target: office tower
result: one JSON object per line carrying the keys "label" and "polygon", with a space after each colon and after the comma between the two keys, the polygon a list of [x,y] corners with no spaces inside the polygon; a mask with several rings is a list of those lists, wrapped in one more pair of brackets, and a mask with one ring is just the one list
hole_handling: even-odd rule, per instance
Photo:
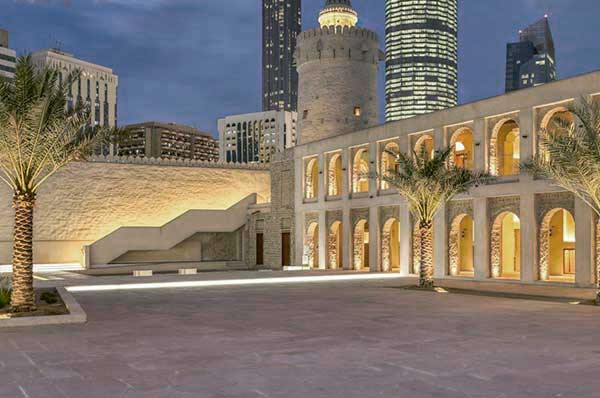
{"label": "office tower", "polygon": [[457,60],[458,40],[457,0],[386,0],[386,122],[408,118],[455,106],[458,100],[458,64]]}
{"label": "office tower", "polygon": [[297,113],[284,111],[269,111],[254,113],[228,116],[218,120],[220,156],[222,161],[237,163],[269,163],[273,155],[295,145],[296,137]]}
{"label": "office tower", "polygon": [[297,111],[298,77],[295,67],[293,56],[296,45],[296,37],[301,31],[301,0],[263,0],[263,32],[262,36],[263,46],[263,111]]}
{"label": "office tower", "polygon": [[519,32],[519,42],[511,43],[507,44],[506,78],[506,92],[508,92],[543,84],[557,79],[556,65],[555,60],[555,47],[547,15],[545,17],[524,29]]}
{"label": "office tower", "polygon": [[119,145],[119,156],[127,156],[146,157],[170,159],[187,159],[214,162],[219,160],[218,142],[211,134],[203,132],[193,127],[172,123],[165,123],[151,121],[127,126],[127,134]]}
{"label": "office tower", "polygon": [[16,55],[15,51],[9,48],[9,34],[7,30],[0,29],[0,76],[12,79],[14,76],[16,60]]}

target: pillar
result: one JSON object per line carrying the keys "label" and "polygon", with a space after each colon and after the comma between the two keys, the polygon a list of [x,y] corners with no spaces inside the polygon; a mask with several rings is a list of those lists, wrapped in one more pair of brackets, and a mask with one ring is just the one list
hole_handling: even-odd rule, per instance
{"label": "pillar", "polygon": [[486,198],[475,198],[473,201],[474,227],[475,240],[474,245],[474,276],[476,280],[484,280],[490,277],[490,256],[489,249],[490,243],[489,239],[490,232]]}
{"label": "pillar", "polygon": [[521,194],[520,199],[520,215],[521,241],[520,243],[521,247],[520,258],[521,268],[521,280],[527,282],[532,282],[538,279],[537,264],[537,225],[535,203],[535,193],[526,192]]}
{"label": "pillar", "polygon": [[352,166],[350,163],[349,154],[349,148],[343,149],[341,154],[342,164],[342,188],[341,197],[344,201],[349,198],[349,192],[351,191],[350,187]]}
{"label": "pillar", "polygon": [[[324,163],[325,161],[325,155],[322,153],[318,155],[317,163],[318,167],[318,193],[317,198],[320,203],[324,203],[327,195],[326,179]],[[319,224],[319,228],[321,228],[321,224]]]}
{"label": "pillar", "polygon": [[378,207],[369,207],[369,217],[368,221],[369,225],[369,264],[371,272],[377,272],[381,270],[381,263],[380,259],[381,255],[380,244],[380,229],[378,213]]}
{"label": "pillar", "polygon": [[323,211],[319,211],[318,223],[319,227],[319,234],[318,238],[319,248],[319,269],[323,270],[327,268],[327,264],[328,258],[327,254],[328,248],[328,231],[326,219],[326,211],[322,210]]}
{"label": "pillar", "polygon": [[294,243],[295,251],[294,249],[295,264],[299,266],[303,266],[307,265],[304,259],[304,251],[305,229],[305,217],[304,213],[300,212],[296,212],[295,215],[296,218],[295,223],[295,236]]}
{"label": "pillar", "polygon": [[595,230],[594,225],[594,216],[592,210],[581,199],[575,198],[575,210],[576,246],[576,270],[575,281],[577,286],[584,287],[594,283],[595,278],[594,263],[595,258],[594,253],[595,246],[594,243]]}
{"label": "pillar", "polygon": [[[522,163],[532,158],[534,151],[535,134],[533,108],[520,109],[519,115],[520,143],[520,159]],[[521,174],[526,174],[526,172],[522,172]]]}
{"label": "pillar", "polygon": [[474,171],[478,171],[482,172],[487,170],[486,152],[486,131],[485,133],[486,126],[485,119],[476,119],[473,124],[473,129]]}
{"label": "pillar", "polygon": [[446,214],[446,206],[444,205],[439,210],[434,218],[433,228],[434,252],[433,254],[434,258],[434,278],[442,278],[446,276],[448,257],[447,244],[448,240],[447,237]]}
{"label": "pillar", "polygon": [[344,206],[342,213],[342,238],[343,262],[343,266],[344,270],[353,270],[352,258],[351,253],[353,245],[352,246],[353,238],[353,229],[351,224],[350,209]]}
{"label": "pillar", "polygon": [[411,254],[412,236],[412,231],[408,204],[405,203],[400,205],[400,213],[399,217],[400,225],[400,271],[402,275],[407,276],[412,272],[410,272],[412,264]]}
{"label": "pillar", "polygon": [[377,196],[378,192],[378,178],[376,178],[378,171],[378,148],[379,146],[377,142],[371,142],[368,147],[369,155],[369,196],[373,197]]}

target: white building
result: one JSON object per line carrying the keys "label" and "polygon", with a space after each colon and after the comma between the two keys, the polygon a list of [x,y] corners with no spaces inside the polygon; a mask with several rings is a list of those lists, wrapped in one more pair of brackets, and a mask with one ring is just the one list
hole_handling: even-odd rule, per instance
{"label": "white building", "polygon": [[281,152],[285,149],[293,147],[296,142],[297,113],[285,111],[268,111],[262,112],[229,116],[218,120],[218,124],[220,151],[220,160],[230,163],[268,163],[274,153]]}
{"label": "white building", "polygon": [[84,102],[90,111],[90,123],[95,126],[99,125],[113,127],[117,125],[118,114],[117,105],[118,76],[113,73],[112,69],[75,58],[74,56],[56,49],[47,49],[32,53],[32,61],[40,67],[46,65],[54,67],[61,72],[61,79],[65,79],[71,71],[80,70],[82,75],[72,86],[69,91],[68,101],[71,106],[78,102]]}
{"label": "white building", "polygon": [[7,30],[0,29],[0,76],[9,78],[13,78],[15,69],[16,59],[16,52],[9,48],[9,34]]}

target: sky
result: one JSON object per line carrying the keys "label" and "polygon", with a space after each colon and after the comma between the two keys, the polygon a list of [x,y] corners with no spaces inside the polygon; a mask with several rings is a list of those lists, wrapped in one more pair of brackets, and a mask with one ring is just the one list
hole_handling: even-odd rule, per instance
{"label": "sky", "polygon": [[[119,77],[119,124],[125,124],[152,120],[185,123],[217,135],[217,119],[227,115],[261,111],[261,0],[0,0],[0,27],[10,31],[10,46],[21,54],[57,45],[79,58],[110,67]],[[600,69],[600,23],[600,0],[459,0],[459,102],[464,103],[500,94],[504,91],[504,78],[506,43],[517,40],[517,31],[548,13],[556,44],[559,77],[564,78]],[[383,49],[385,0],[353,0],[353,6],[359,13],[361,26],[376,30],[380,35]],[[318,12],[325,0],[302,0],[304,29],[315,27]],[[380,74],[380,109],[384,107],[384,77],[382,64]]]}

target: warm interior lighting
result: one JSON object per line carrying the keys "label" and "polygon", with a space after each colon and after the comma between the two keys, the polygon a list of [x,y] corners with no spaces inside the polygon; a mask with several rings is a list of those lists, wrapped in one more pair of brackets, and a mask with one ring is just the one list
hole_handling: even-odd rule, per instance
{"label": "warm interior lighting", "polygon": [[358,15],[355,11],[348,7],[330,7],[323,10],[320,14],[318,20],[321,27],[334,26],[344,26],[353,27],[357,25],[358,21]]}
{"label": "warm interior lighting", "polygon": [[575,230],[575,224],[572,216],[567,211],[563,211],[563,238],[564,242],[569,243],[576,243]]}
{"label": "warm interior lighting", "polygon": [[465,151],[466,148],[465,147],[463,143],[459,141],[459,142],[456,143],[455,148],[456,151],[459,152]]}
{"label": "warm interior lighting", "polygon": [[362,112],[361,113],[361,108],[360,106],[356,106],[354,109],[354,116],[359,117],[360,117]]}

